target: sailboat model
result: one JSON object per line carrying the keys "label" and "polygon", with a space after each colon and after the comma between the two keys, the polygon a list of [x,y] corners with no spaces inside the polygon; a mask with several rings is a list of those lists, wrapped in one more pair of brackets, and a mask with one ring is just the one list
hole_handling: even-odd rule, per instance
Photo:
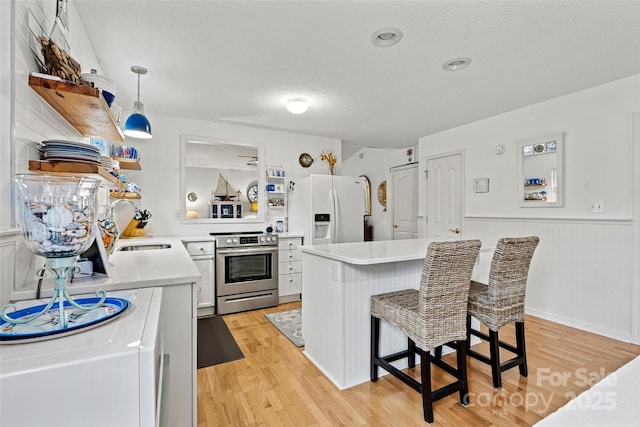
{"label": "sailboat model", "polygon": [[230,185],[228,180],[220,174],[218,181],[217,186],[214,192],[214,196],[217,200],[224,201],[230,201],[235,200],[240,191],[235,191],[231,185]]}

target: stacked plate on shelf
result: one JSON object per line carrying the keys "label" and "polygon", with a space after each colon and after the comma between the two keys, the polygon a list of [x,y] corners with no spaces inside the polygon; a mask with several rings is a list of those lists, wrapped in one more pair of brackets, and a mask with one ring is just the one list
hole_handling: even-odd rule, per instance
{"label": "stacked plate on shelf", "polygon": [[113,170],[114,164],[113,166],[113,161],[111,157],[101,156],[100,157],[101,166],[108,170]]}
{"label": "stacked plate on shelf", "polygon": [[61,140],[47,140],[42,142],[41,156],[42,160],[53,161],[66,161],[88,163],[99,165],[101,164],[101,158],[99,149],[97,147],[83,143]]}

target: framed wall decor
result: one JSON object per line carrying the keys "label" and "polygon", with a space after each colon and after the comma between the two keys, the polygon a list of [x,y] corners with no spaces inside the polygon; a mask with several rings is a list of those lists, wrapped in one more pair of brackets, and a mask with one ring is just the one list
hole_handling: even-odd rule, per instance
{"label": "framed wall decor", "polygon": [[386,212],[387,193],[386,189],[387,181],[385,180],[380,183],[377,189],[377,197],[380,204],[386,209],[384,209]]}
{"label": "framed wall decor", "polygon": [[518,177],[518,198],[520,207],[563,207],[563,163],[564,133],[558,133],[540,137],[517,141]]}

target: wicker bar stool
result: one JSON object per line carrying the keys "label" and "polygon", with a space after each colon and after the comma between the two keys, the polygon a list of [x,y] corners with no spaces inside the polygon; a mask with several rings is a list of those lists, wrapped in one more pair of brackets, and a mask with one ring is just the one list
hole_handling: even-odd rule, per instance
{"label": "wicker bar stool", "polygon": [[[489,275],[488,285],[472,281],[469,294],[467,326],[467,353],[474,358],[490,365],[492,370],[493,388],[502,388],[501,373],[518,365],[520,374],[526,378],[528,374],[526,355],[524,323],[524,310],[526,283],[531,260],[534,252],[539,242],[539,238],[535,236],[517,238],[501,238],[498,242],[492,260]],[[510,322],[515,322],[516,338],[516,347],[499,340],[498,330]],[[490,358],[470,348],[470,335],[476,336],[488,341],[490,346]],[[471,328],[471,315],[487,326],[489,330],[489,335]],[[499,347],[514,353],[515,357],[501,363],[499,355]]]}
{"label": "wicker bar stool", "polygon": [[[466,365],[466,316],[469,287],[473,267],[478,255],[481,243],[478,239],[464,241],[435,242],[428,245],[420,283],[420,290],[410,289],[371,296],[371,381],[375,382],[378,378],[378,367],[381,367],[417,391],[422,395],[424,418],[429,423],[433,422],[433,402],[458,391],[461,404],[466,406],[468,391]],[[408,349],[388,356],[379,356],[379,342],[380,318],[400,328],[408,336]],[[429,351],[447,342],[457,350],[457,369],[432,357]],[[455,381],[434,391],[431,386],[431,362],[455,377]],[[421,378],[420,382],[393,366],[391,362],[407,357],[409,368],[415,367],[415,354],[420,355],[421,371]]]}

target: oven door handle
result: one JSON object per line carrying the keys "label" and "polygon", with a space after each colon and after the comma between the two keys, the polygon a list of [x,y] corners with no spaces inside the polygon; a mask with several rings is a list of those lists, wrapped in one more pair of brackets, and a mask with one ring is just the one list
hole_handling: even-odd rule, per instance
{"label": "oven door handle", "polygon": [[247,248],[237,249],[228,249],[216,250],[216,255],[242,255],[251,254],[270,253],[274,253],[278,252],[278,246],[272,247]]}

